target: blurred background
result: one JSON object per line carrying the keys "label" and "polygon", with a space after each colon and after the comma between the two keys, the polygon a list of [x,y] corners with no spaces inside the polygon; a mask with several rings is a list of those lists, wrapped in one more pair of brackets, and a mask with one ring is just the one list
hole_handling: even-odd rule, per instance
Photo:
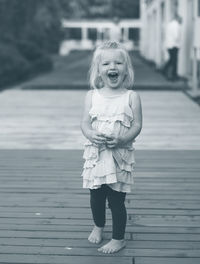
{"label": "blurred background", "polygon": [[[193,102],[200,103],[200,35],[198,31],[200,27],[200,0],[55,0],[0,0],[0,91],[0,120],[2,127],[0,134],[0,148],[8,149],[35,148],[51,149],[82,148],[84,140],[79,125],[81,118],[85,93],[89,88],[87,77],[93,51],[98,44],[106,40],[117,40],[123,43],[129,52],[132,60],[135,72],[135,81],[133,89],[138,90],[142,100],[144,116],[144,127],[135,146],[142,149],[200,149],[200,144],[198,138],[200,128],[197,124],[199,119],[199,106]],[[166,43],[168,35],[166,30],[167,26],[175,16],[181,17],[180,30],[180,40],[177,59],[177,79],[171,79],[163,71],[169,59],[169,55]]]}
{"label": "blurred background", "polygon": [[[139,39],[140,23],[139,19],[140,13],[140,5],[139,0],[135,1],[127,0],[125,1],[101,0],[19,0],[8,1],[6,0],[0,0],[0,59],[1,63],[0,74],[0,86],[10,85],[18,81],[25,80],[36,75],[52,70],[54,63],[59,59],[54,55],[68,55],[71,51],[92,50],[97,42],[105,40],[109,37],[109,32],[113,25],[112,18],[117,16],[120,21],[122,18],[122,28],[124,41],[129,42],[130,48],[133,46],[132,39],[139,48]],[[68,61],[70,64],[71,57]]]}
{"label": "blurred background", "polygon": [[192,94],[195,96],[199,95],[199,75],[200,43],[198,31],[200,27],[200,0],[194,0],[92,0],[16,0],[8,1],[4,0],[0,0],[0,59],[1,63],[0,72],[0,87],[4,87],[48,71],[52,71],[59,58],[57,55],[64,56],[70,55],[66,63],[69,63],[77,58],[73,51],[79,51],[79,55],[77,56],[85,56],[80,51],[91,51],[96,45],[105,40],[109,39],[113,39],[117,26],[120,34],[119,40],[123,42],[129,51],[137,51],[158,70],[162,69],[168,58],[167,50],[165,46],[165,31],[167,23],[170,21],[175,13],[179,14],[182,19],[182,30],[181,47],[178,59],[178,75],[186,80],[188,85],[192,88]]}

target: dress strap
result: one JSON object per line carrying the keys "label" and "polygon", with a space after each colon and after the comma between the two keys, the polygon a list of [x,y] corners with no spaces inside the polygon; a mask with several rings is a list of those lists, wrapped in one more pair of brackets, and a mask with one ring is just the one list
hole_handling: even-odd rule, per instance
{"label": "dress strap", "polygon": [[94,106],[96,102],[97,99],[95,98],[98,96],[98,92],[97,89],[93,89],[92,94],[92,106]]}
{"label": "dress strap", "polygon": [[128,106],[132,105],[130,103],[130,95],[132,92],[132,90],[128,90],[127,94],[126,95],[126,100],[125,98],[126,101],[125,102],[127,106]]}

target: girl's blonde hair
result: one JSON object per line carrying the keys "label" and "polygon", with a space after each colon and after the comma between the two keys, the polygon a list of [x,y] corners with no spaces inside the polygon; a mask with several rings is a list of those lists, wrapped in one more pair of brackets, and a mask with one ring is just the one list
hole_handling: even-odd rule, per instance
{"label": "girl's blonde hair", "polygon": [[102,87],[103,87],[102,79],[101,78],[99,74],[99,65],[101,57],[102,54],[104,50],[119,50],[123,56],[125,60],[125,63],[127,67],[127,74],[124,81],[124,87],[128,89],[131,89],[133,85],[134,81],[134,73],[133,68],[130,57],[127,51],[123,45],[118,42],[114,41],[107,41],[97,47],[93,55],[91,66],[89,72],[89,80],[90,86],[92,89],[94,88],[98,89]]}

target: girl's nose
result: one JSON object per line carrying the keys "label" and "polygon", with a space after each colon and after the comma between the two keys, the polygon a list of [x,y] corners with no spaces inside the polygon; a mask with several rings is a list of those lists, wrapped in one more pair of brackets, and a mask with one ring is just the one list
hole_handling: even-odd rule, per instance
{"label": "girl's nose", "polygon": [[115,69],[115,65],[116,66],[114,62],[111,62],[110,65],[110,69]]}

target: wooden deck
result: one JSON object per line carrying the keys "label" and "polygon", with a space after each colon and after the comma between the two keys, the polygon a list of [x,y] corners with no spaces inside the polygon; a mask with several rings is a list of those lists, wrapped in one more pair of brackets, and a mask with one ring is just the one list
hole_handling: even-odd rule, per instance
{"label": "wooden deck", "polygon": [[[137,167],[135,175],[135,187],[132,194],[127,195],[128,224],[126,232],[127,246],[124,250],[113,255],[105,255],[97,251],[97,246],[91,244],[86,240],[92,227],[88,190],[83,190],[81,177],[82,163],[82,151],[78,150],[0,150],[0,263],[50,264],[109,264],[200,264],[200,164],[199,160],[200,150],[171,150],[165,151],[137,150],[136,155]],[[111,214],[107,208],[107,225],[105,231],[105,241],[111,237]]]}
{"label": "wooden deck", "polygon": [[[78,149],[82,148],[85,141],[80,129],[80,122],[82,115],[84,98],[87,91],[74,91],[70,90],[62,91],[53,90],[47,91],[43,91],[12,89],[4,92],[0,94],[0,122],[1,126],[0,133],[0,149]],[[135,144],[136,149],[149,149],[162,150],[177,149],[181,150],[188,149],[200,150],[200,142],[199,138],[200,132],[200,108],[184,94],[178,91],[171,92],[167,91],[139,91],[141,97],[143,112],[143,128],[141,133],[138,137]]]}

